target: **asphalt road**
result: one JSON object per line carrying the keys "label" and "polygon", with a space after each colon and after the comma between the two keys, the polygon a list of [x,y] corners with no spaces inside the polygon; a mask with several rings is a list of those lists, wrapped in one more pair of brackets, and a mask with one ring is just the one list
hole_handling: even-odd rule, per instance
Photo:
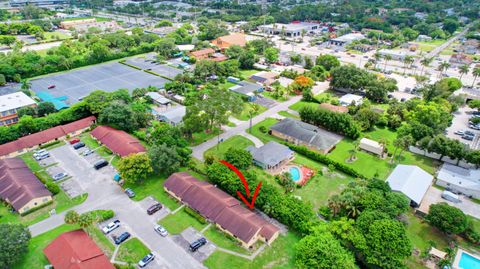
{"label": "asphalt road", "polygon": [[[86,201],[80,205],[71,209],[81,213],[98,209],[110,209],[115,211],[116,216],[133,236],[138,238],[151,250],[156,254],[156,266],[149,266],[149,268],[205,268],[201,263],[196,260],[184,249],[179,246],[169,238],[162,238],[152,229],[160,217],[157,213],[151,216],[147,214],[145,209],[141,207],[140,202],[136,202],[128,198],[123,192],[120,186],[113,182],[113,176],[115,172],[110,166],[99,171],[93,170],[92,165],[98,158],[92,157],[85,158],[81,156],[68,144],[50,151],[52,157],[74,178],[70,179],[77,180],[79,184],[89,195]],[[63,224],[65,212],[63,212],[31,226],[29,228],[33,236],[39,235]]]}

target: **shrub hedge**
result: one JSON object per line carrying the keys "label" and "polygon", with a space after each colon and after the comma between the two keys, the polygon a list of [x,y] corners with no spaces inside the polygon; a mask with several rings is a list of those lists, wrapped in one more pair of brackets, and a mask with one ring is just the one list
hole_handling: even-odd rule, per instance
{"label": "shrub hedge", "polygon": [[206,224],[207,222],[203,216],[202,216],[198,213],[192,209],[188,207],[185,207],[185,212],[193,217],[202,224]]}

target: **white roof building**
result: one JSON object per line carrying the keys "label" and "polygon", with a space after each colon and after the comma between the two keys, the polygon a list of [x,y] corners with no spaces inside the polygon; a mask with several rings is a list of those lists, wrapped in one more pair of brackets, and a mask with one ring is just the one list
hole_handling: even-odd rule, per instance
{"label": "white roof building", "polygon": [[419,206],[423,199],[425,195],[433,180],[433,176],[423,170],[417,166],[413,165],[405,165],[399,164],[388,177],[387,181],[392,190],[400,192],[406,195],[411,201],[414,206]]}
{"label": "white roof building", "polygon": [[359,147],[363,150],[373,153],[380,156],[383,154],[384,150],[384,146],[379,143],[376,141],[365,138],[362,138],[360,141]]}
{"label": "white roof building", "polygon": [[437,185],[444,187],[455,192],[458,192],[468,196],[471,196],[475,198],[480,198],[480,169],[467,169],[450,164],[444,163],[438,173],[437,178]]}
{"label": "white roof building", "polygon": [[36,102],[31,98],[24,93],[22,92],[17,92],[9,94],[0,96],[0,113],[5,112],[11,110],[16,110],[23,107],[27,106],[31,106],[36,104]]}
{"label": "white roof building", "polygon": [[363,103],[363,97],[359,95],[351,94],[346,94],[339,98],[338,100],[341,106],[348,106],[353,103],[357,106]]}
{"label": "white roof building", "polygon": [[363,34],[359,33],[348,33],[350,34],[343,35],[339,37],[331,39],[329,41],[331,45],[342,46],[350,44],[354,41],[364,39],[365,37]]}

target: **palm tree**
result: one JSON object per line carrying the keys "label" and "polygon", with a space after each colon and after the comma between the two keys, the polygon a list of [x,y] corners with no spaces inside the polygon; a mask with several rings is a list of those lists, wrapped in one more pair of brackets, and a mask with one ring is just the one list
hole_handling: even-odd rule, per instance
{"label": "palm tree", "polygon": [[342,207],[342,202],[339,195],[332,195],[328,201],[328,206],[332,211],[333,216],[335,217],[340,211]]}
{"label": "palm tree", "polygon": [[468,74],[469,70],[469,66],[466,64],[459,67],[460,78],[459,76],[459,78],[460,82],[461,80],[463,76],[463,75]]}
{"label": "palm tree", "polygon": [[392,60],[392,56],[387,54],[388,55],[384,55],[383,57],[385,61],[384,72],[386,71],[388,61]]}
{"label": "palm tree", "polygon": [[29,91],[31,87],[32,83],[31,85],[31,82],[26,79],[24,79],[23,81],[22,79],[21,85],[21,89],[24,91]]}
{"label": "palm tree", "polygon": [[450,66],[450,64],[448,62],[444,61],[440,63],[437,70],[440,71],[439,76],[440,78],[443,74],[443,73],[447,71],[447,70]]}
{"label": "palm tree", "polygon": [[428,57],[430,58],[423,58],[420,62],[422,65],[422,67],[420,75],[422,76],[423,74],[424,68],[429,66],[433,61],[435,59],[432,57]]}
{"label": "palm tree", "polygon": [[475,67],[472,72],[472,73],[474,77],[473,84],[472,82],[472,87],[474,87],[475,83],[476,80],[479,75],[480,77],[480,67]]}
{"label": "palm tree", "polygon": [[256,115],[260,109],[260,106],[259,105],[255,103],[251,103],[251,105],[249,111],[250,121],[250,125],[249,130],[250,128],[250,134],[252,131],[252,121],[253,115]]}
{"label": "palm tree", "polygon": [[305,34],[306,34],[306,30],[304,29],[302,29],[301,32],[301,41],[303,42]]}
{"label": "palm tree", "polygon": [[404,70],[403,74],[404,76],[406,72],[406,68],[412,64],[413,64],[414,60],[413,56],[409,55],[405,57],[404,57],[403,61],[404,65]]}
{"label": "palm tree", "polygon": [[377,50],[374,55],[373,54],[375,61],[375,65],[374,67],[376,70],[378,62],[381,60],[382,56]]}

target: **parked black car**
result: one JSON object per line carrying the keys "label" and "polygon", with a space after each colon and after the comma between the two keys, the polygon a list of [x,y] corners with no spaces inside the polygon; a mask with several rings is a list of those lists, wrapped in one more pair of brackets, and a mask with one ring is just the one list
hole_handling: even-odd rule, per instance
{"label": "parked black car", "polygon": [[163,208],[162,204],[158,203],[156,204],[155,204],[151,206],[147,209],[147,214],[150,215],[151,215]]}
{"label": "parked black car", "polygon": [[83,147],[85,147],[85,144],[82,142],[77,142],[79,143],[75,143],[73,146],[74,149],[77,150]]}
{"label": "parked black car", "polygon": [[120,244],[128,239],[131,235],[130,233],[126,232],[123,233],[119,236],[114,239],[115,244],[119,245]]}
{"label": "parked black car", "polygon": [[98,170],[108,165],[108,162],[105,160],[101,160],[99,161],[94,164],[94,168],[97,170]]}
{"label": "parked black car", "polygon": [[207,242],[205,238],[204,239],[203,237],[199,239],[190,244],[189,248],[191,252],[193,252],[197,251],[200,247],[204,246]]}

